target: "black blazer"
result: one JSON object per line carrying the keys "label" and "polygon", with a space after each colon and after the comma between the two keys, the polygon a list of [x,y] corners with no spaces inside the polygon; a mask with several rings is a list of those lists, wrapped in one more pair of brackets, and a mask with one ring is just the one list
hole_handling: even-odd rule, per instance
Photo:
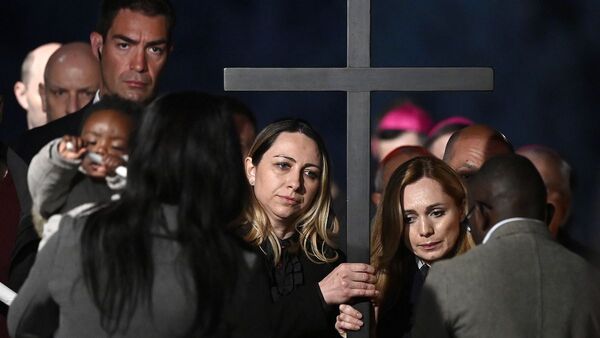
{"label": "black blazer", "polygon": [[87,108],[93,104],[91,102],[78,111],[51,122],[39,127],[31,129],[25,132],[14,142],[10,144],[11,148],[28,166],[33,157],[42,147],[55,138],[61,137],[66,134],[75,135],[79,135],[82,123],[87,116]]}
{"label": "black blazer", "polygon": [[[318,284],[323,279],[338,265],[345,260],[345,256],[340,252],[340,259],[333,263],[317,264],[309,260],[306,255],[301,252],[298,253],[303,271],[304,284],[296,288],[289,294],[281,297],[274,302],[274,329],[275,337],[297,338],[304,337],[340,337],[335,328],[335,318],[338,313],[338,307],[335,305],[330,306],[325,303]],[[271,265],[268,269],[275,268]]]}

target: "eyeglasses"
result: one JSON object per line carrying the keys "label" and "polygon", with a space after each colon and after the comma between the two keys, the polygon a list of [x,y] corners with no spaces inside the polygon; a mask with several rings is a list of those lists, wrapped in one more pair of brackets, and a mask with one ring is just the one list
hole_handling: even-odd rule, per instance
{"label": "eyeglasses", "polygon": [[490,210],[494,209],[489,205],[483,202],[479,201],[475,201],[474,203],[475,203],[468,212],[466,216],[465,217],[466,220],[470,220],[476,208],[479,208],[482,213],[485,209]]}
{"label": "eyeglasses", "polygon": [[470,219],[477,205],[476,203],[468,212],[465,217],[461,222],[461,226],[462,226],[467,230],[465,231],[471,232],[471,224]]}
{"label": "eyeglasses", "polygon": [[472,216],[474,211],[477,207],[477,203],[474,203],[476,204],[472,207],[470,209],[466,215],[465,218],[465,220],[469,221]]}

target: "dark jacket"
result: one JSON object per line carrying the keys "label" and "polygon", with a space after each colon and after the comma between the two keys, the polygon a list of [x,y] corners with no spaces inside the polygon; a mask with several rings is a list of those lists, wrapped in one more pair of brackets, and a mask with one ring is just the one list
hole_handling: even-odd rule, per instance
{"label": "dark jacket", "polygon": [[[324,278],[338,265],[345,260],[344,254],[338,250],[339,259],[332,263],[313,263],[298,246],[296,235],[290,241],[295,242],[290,245],[288,240],[282,242],[283,251],[281,261],[275,266],[267,248],[262,247],[267,254],[263,253],[270,282],[271,298],[274,303],[274,327],[275,337],[297,338],[302,337],[340,337],[335,328],[335,318],[339,313],[337,305],[327,305],[324,300],[318,284]],[[333,249],[328,248],[333,255]]]}

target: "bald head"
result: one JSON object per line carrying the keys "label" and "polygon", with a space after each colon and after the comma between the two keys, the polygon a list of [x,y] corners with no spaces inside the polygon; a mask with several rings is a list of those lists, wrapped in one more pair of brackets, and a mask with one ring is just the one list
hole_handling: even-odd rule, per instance
{"label": "bald head", "polygon": [[479,214],[474,223],[476,228],[474,236],[479,242],[482,236],[495,224],[503,220],[515,217],[531,218],[546,221],[546,190],[542,179],[533,164],[525,157],[514,154],[495,156],[486,161],[475,176],[469,182],[469,192],[472,205],[477,206],[476,210]]}
{"label": "bald head", "polygon": [[71,113],[76,112],[92,100],[100,85],[100,67],[98,61],[92,52],[90,45],[82,42],[75,42],[66,44],[57,50],[49,59],[44,73],[45,84],[40,85],[39,90],[40,96],[42,97],[43,109],[47,113],[48,121],[52,121]]}
{"label": "bald head", "polygon": [[375,179],[375,191],[371,196],[373,204],[378,205],[381,200],[383,191],[387,185],[391,176],[398,167],[404,163],[414,158],[424,156],[433,156],[426,148],[419,146],[400,146],[392,151],[380,162]]}
{"label": "bald head", "polygon": [[61,45],[57,43],[49,43],[40,46],[29,52],[23,62],[21,69],[21,80],[16,82],[14,86],[14,93],[17,100],[20,105],[27,113],[27,123],[29,129],[44,125],[47,121],[46,115],[42,108],[42,102],[38,90],[39,83],[43,83],[43,76],[45,67],[49,58]]}
{"label": "bald head", "polygon": [[568,218],[570,209],[572,191],[571,190],[571,169],[569,165],[557,152],[550,148],[539,145],[528,145],[517,150],[517,153],[529,159],[534,165],[540,174],[543,180],[547,190],[547,202],[552,205],[554,209],[554,213],[549,226],[551,233],[555,236],[557,235],[560,227],[565,224]]}
{"label": "bald head", "polygon": [[486,161],[493,156],[513,153],[513,147],[501,133],[485,125],[476,124],[467,127],[456,132],[450,137],[443,157],[444,161],[458,173],[463,179],[467,179],[479,170]]}

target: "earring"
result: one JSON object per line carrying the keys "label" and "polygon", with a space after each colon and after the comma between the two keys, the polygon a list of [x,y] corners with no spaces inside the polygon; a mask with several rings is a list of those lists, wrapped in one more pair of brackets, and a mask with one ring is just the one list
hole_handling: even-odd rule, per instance
{"label": "earring", "polygon": [[251,179],[249,182],[250,185],[253,186],[254,186],[255,182],[254,179]]}
{"label": "earring", "polygon": [[471,227],[469,223],[467,217],[460,222],[460,226],[464,228],[467,232],[471,232]]}

